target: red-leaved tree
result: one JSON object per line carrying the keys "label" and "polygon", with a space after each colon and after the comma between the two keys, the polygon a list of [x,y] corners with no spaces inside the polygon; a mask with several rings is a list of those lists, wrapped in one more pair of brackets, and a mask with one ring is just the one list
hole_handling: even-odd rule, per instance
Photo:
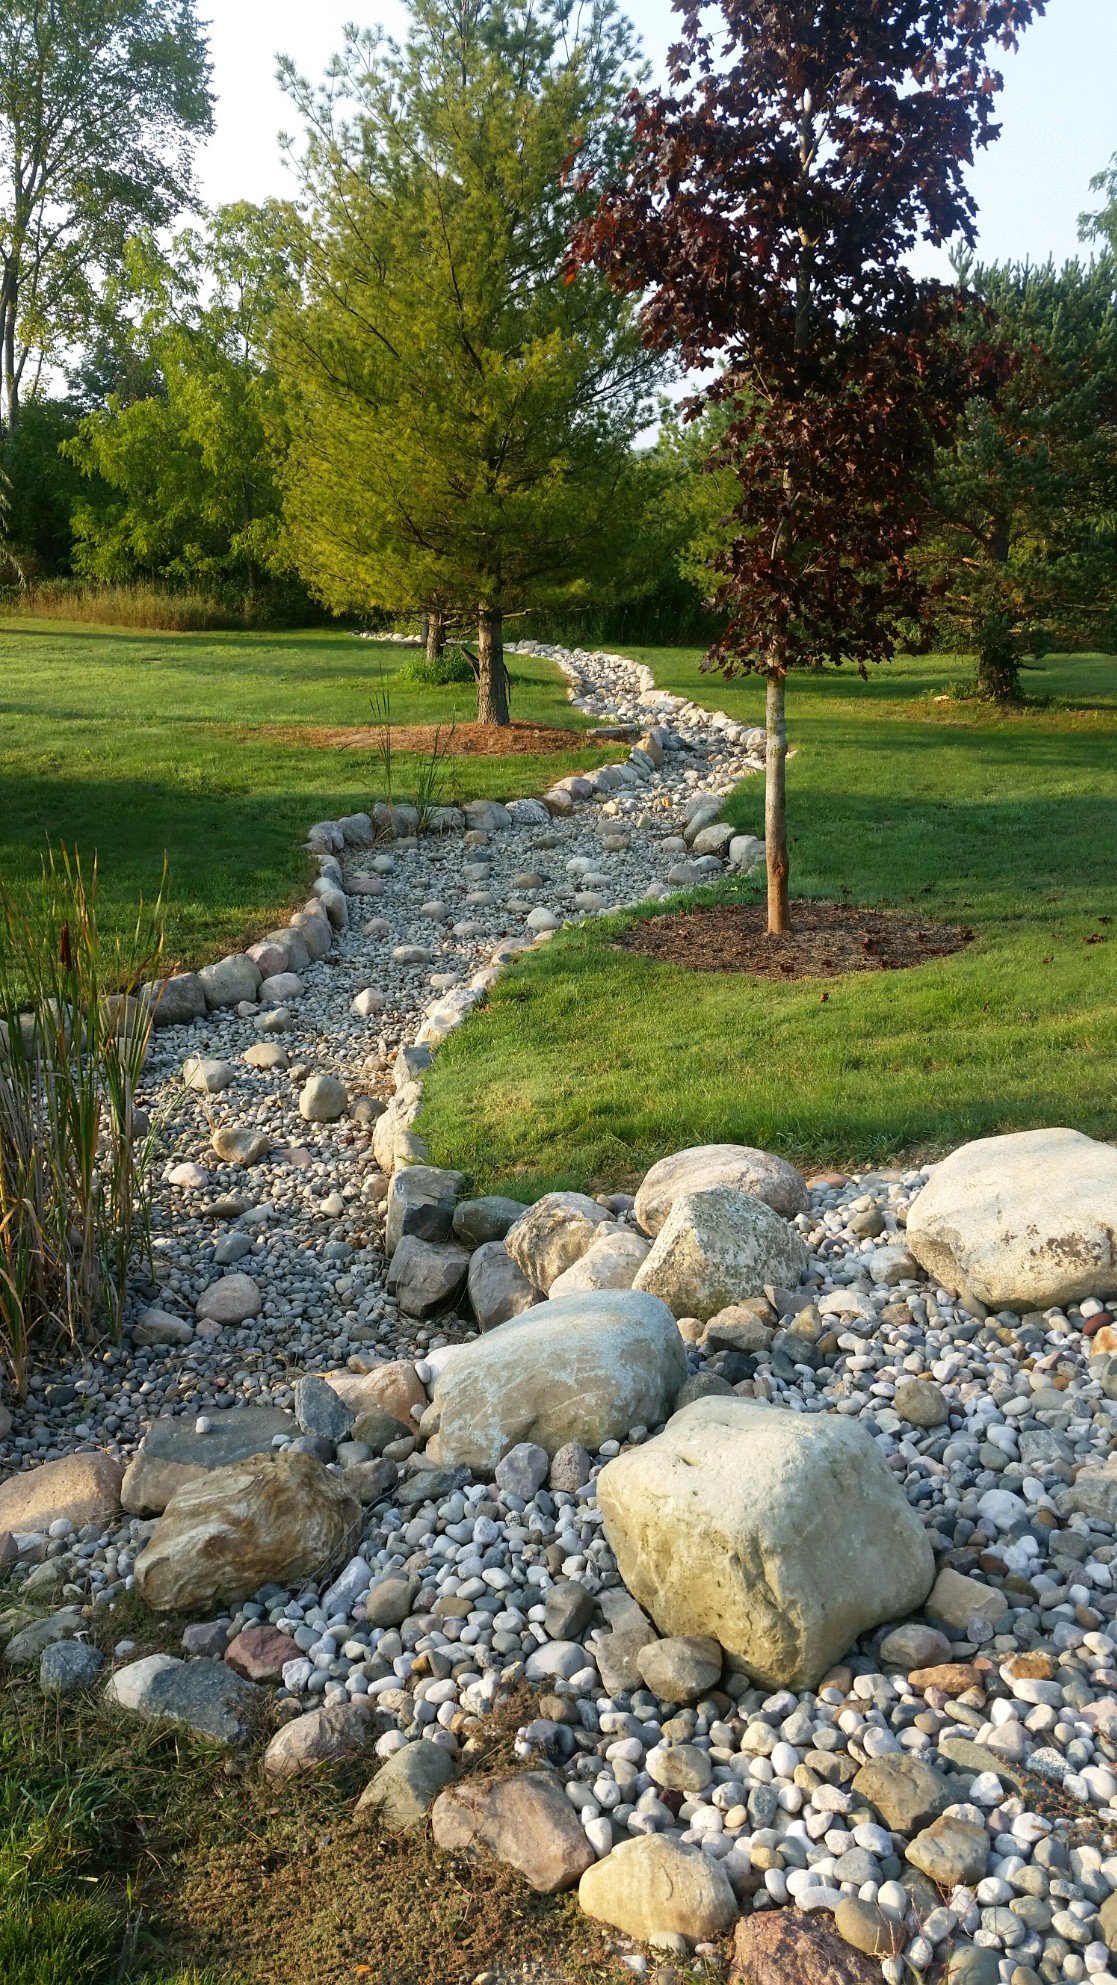
{"label": "red-leaved tree", "polygon": [[960,299],[949,286],[915,279],[905,260],[917,242],[973,241],[975,206],[962,176],[975,151],[997,136],[992,107],[1001,79],[989,64],[1045,6],[1045,0],[721,0],[718,12],[677,0],[683,35],[669,55],[670,91],[629,99],[634,144],[625,181],[604,189],[598,211],[575,240],[575,260],[595,263],[620,290],[643,294],[643,330],[649,345],[676,348],[687,368],[718,367],[717,378],[691,406],[712,398],[730,401],[734,414],[716,459],[740,478],[731,543],[715,562],[727,625],[706,664],[767,677],[766,831],[769,932],[788,929],[784,688],[788,671],[848,661],[860,671],[893,655],[902,620],[918,608],[918,588],[909,562],[934,443],[950,430],[968,393],[981,386],[947,333]]}

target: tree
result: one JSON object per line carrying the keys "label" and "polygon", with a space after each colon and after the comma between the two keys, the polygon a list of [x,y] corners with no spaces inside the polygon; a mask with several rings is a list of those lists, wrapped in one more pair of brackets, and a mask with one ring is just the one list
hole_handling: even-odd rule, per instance
{"label": "tree", "polygon": [[573,28],[566,0],[412,0],[408,40],[400,47],[377,32],[350,32],[322,91],[314,91],[285,66],[285,82],[308,125],[303,174],[309,301],[290,324],[283,360],[293,419],[286,513],[293,554],[312,589],[331,609],[411,611],[478,620],[478,720],[505,724],[509,719],[502,633],[505,613],[587,596],[632,513],[631,442],[649,413],[645,391],[658,363],[641,346],[632,305],[592,272],[567,281],[564,263],[571,230],[593,202],[569,161],[580,157],[596,172],[618,162],[619,105],[632,77],[632,32],[608,0],[597,0]]}
{"label": "tree", "polygon": [[126,581],[139,576],[170,581],[244,586],[251,591],[280,566],[278,468],[286,444],[282,400],[270,353],[276,314],[296,283],[286,209],[238,203],[218,210],[204,232],[183,231],[165,256],[149,236],[132,243],[118,301],[136,309],[134,378],[145,386],[138,398],[111,392],[106,405],[88,415],[64,451],[109,494],[75,509],[75,570],[100,581]]}
{"label": "tree", "polygon": [[193,143],[212,129],[209,65],[194,0],[5,0],[0,38],[0,426],[16,427],[25,382],[37,385],[43,367],[80,342],[97,314],[103,280],[119,264],[126,239],[137,227],[161,228],[190,197]]}
{"label": "tree", "polygon": [[654,348],[678,348],[687,367],[723,367],[703,398],[732,407],[721,456],[739,479],[734,540],[715,560],[729,624],[707,659],[728,672],[757,672],[767,679],[768,736],[766,802],[769,930],[779,934],[789,926],[785,793],[785,679],[790,670],[851,662],[859,671],[889,656],[918,595],[910,558],[934,439],[947,433],[968,385],[947,335],[952,293],[912,275],[904,260],[917,241],[972,240],[974,210],[962,169],[996,133],[991,110],[1000,79],[987,67],[991,46],[1010,47],[1044,0],[758,0],[721,0],[718,35],[705,28],[698,0],[683,0],[683,37],[668,57],[671,90],[629,102],[635,157],[621,181],[604,188],[597,215],[578,237],[577,256],[600,267],[623,294],[641,295],[644,336]]}
{"label": "tree", "polygon": [[957,333],[967,350],[994,337],[1008,354],[1002,383],[994,395],[969,402],[955,436],[937,451],[930,501],[932,526],[917,556],[917,567],[928,584],[930,624],[976,651],[978,692],[1004,704],[1018,697],[1021,661],[1057,645],[1103,645],[1113,626],[1117,591],[1117,262],[1107,254],[1087,265],[977,267],[959,262],[960,277],[972,299]]}

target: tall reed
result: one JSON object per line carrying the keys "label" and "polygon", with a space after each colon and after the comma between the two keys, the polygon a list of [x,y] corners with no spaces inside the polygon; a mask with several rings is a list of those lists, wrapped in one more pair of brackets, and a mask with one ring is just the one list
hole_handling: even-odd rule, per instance
{"label": "tall reed", "polygon": [[96,862],[87,882],[78,855],[50,853],[39,883],[21,892],[0,887],[0,1351],[17,1392],[23,1395],[34,1360],[66,1340],[95,1340],[105,1328],[118,1341],[121,1332],[129,1267],[138,1250],[150,1251],[149,1175],[154,1133],[136,1105],[153,1022],[153,1001],[140,989],[156,972],[162,951],[164,889],[150,907],[141,903],[132,936],[110,942],[99,932],[96,910]]}

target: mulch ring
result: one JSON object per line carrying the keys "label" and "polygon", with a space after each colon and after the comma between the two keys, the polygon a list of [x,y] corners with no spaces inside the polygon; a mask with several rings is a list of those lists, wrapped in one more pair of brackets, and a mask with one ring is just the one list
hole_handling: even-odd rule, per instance
{"label": "mulch ring", "polygon": [[909,914],[835,903],[800,900],[791,905],[792,930],[782,936],[769,936],[764,905],[700,907],[636,921],[615,941],[618,946],[646,957],[698,971],[737,973],[779,981],[843,976],[850,973],[908,969],[962,950],[974,937],[972,929],[934,923]]}
{"label": "mulch ring", "polygon": [[[584,728],[546,726],[523,722],[505,726],[485,725],[470,721],[452,725],[392,725],[391,744],[392,752],[430,754],[437,743],[442,752],[451,757],[540,755],[594,748],[610,741],[609,737]],[[295,725],[258,727],[253,733],[283,743],[348,752],[381,751],[384,743],[384,731],[374,728],[329,728]]]}

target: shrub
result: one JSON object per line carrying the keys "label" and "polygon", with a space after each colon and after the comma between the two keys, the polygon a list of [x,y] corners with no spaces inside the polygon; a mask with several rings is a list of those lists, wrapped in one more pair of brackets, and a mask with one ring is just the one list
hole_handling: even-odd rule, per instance
{"label": "shrub", "polygon": [[0,888],[0,1350],[21,1395],[37,1352],[60,1338],[95,1338],[103,1326],[120,1336],[129,1266],[138,1247],[150,1245],[148,1175],[154,1136],[136,1103],[150,1036],[153,1005],[139,994],[142,981],[154,974],[161,953],[163,892],[149,909],[141,904],[133,936],[109,946],[99,933],[96,914],[96,864],[87,885],[78,857],[49,858],[38,886],[20,894]]}
{"label": "shrub", "polygon": [[442,687],[458,684],[475,685],[476,672],[464,649],[459,644],[447,644],[439,655],[432,660],[420,648],[406,665],[403,673],[409,682],[428,687]]}

